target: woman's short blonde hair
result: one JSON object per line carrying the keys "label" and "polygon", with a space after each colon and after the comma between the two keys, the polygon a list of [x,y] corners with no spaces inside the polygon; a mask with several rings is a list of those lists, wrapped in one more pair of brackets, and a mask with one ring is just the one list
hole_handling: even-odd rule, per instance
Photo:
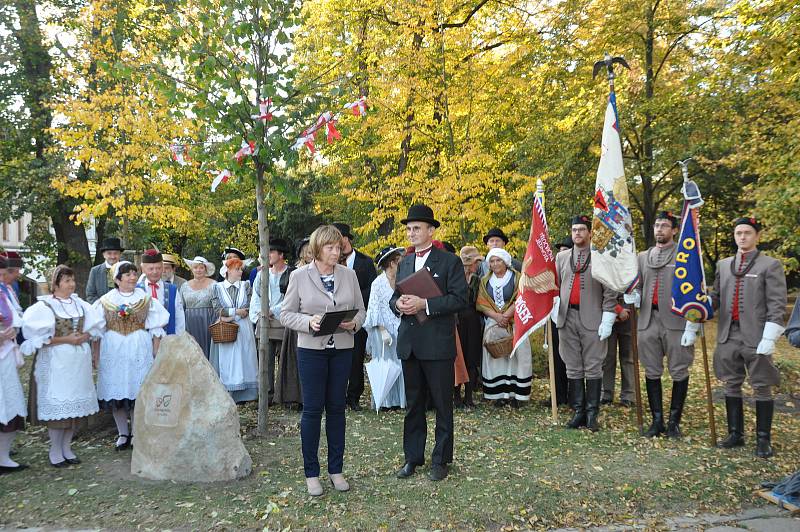
{"label": "woman's short blonde hair", "polygon": [[317,260],[321,260],[322,249],[327,245],[332,244],[340,244],[343,238],[341,233],[337,228],[332,225],[323,225],[314,230],[310,236],[309,246],[313,257]]}

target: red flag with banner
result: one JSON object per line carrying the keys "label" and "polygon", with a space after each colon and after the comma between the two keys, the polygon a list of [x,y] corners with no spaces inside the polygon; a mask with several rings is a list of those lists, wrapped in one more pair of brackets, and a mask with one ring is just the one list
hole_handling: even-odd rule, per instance
{"label": "red flag with banner", "polygon": [[550,247],[548,229],[545,215],[543,186],[541,180],[537,180],[537,189],[532,210],[532,222],[528,244],[522,267],[518,296],[515,303],[514,324],[514,351],[533,331],[546,324],[554,305],[554,298],[558,296],[558,289],[556,285],[556,276],[555,257]]}

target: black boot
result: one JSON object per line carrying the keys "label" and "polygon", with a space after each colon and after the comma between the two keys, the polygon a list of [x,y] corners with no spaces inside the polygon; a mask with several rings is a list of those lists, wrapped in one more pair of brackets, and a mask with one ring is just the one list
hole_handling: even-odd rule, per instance
{"label": "black boot", "polygon": [[569,393],[570,403],[574,411],[574,414],[572,418],[566,425],[568,428],[575,429],[586,426],[586,407],[584,381],[583,379],[570,379]]}
{"label": "black boot", "polygon": [[744,446],[743,427],[744,423],[743,414],[743,399],[740,397],[735,397],[725,396],[728,431],[728,436],[718,444],[720,448],[729,448]]}
{"label": "black boot", "polygon": [[648,402],[652,417],[652,422],[650,427],[644,434],[645,437],[651,438],[656,437],[665,432],[663,416],[662,384],[660,379],[650,379],[646,378],[646,390],[648,398]]}
{"label": "black boot", "polygon": [[774,401],[769,400],[765,401],[756,401],[756,433],[757,437],[756,456],[760,458],[768,458],[774,455],[771,443],[771,430],[774,408]]}
{"label": "black boot", "polygon": [[673,381],[672,394],[670,406],[669,420],[667,426],[666,437],[679,440],[682,436],[679,425],[681,420],[683,410],[688,390],[688,377],[681,381]]}
{"label": "black boot", "polygon": [[599,431],[599,425],[598,423],[602,390],[602,378],[597,379],[586,379],[586,415],[587,420],[586,424],[587,428],[593,432]]}
{"label": "black boot", "polygon": [[461,386],[455,386],[453,390],[453,408],[464,408],[464,404],[461,395]]}
{"label": "black boot", "polygon": [[471,382],[467,382],[465,385],[464,396],[463,403],[465,407],[470,408],[474,408],[475,406],[472,396],[472,391],[473,387]]}

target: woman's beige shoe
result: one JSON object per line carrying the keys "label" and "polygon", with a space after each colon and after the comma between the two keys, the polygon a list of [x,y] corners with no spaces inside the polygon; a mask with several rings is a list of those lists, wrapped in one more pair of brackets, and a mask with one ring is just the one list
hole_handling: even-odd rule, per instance
{"label": "woman's beige shoe", "polygon": [[311,478],[306,478],[307,490],[309,495],[315,497],[323,495],[323,489],[320,482],[319,478],[315,477]]}
{"label": "woman's beige shoe", "polygon": [[345,479],[342,474],[331,474],[329,476],[332,486],[333,484],[334,489],[341,492],[345,492],[350,490],[350,485]]}

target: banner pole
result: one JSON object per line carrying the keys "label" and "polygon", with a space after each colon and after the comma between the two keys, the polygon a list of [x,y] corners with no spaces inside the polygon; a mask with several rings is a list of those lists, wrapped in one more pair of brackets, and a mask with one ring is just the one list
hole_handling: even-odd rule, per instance
{"label": "banner pole", "polygon": [[630,305],[631,315],[631,344],[633,357],[636,410],[637,424],[640,436],[644,436],[642,397],[640,379],[639,352],[638,351],[638,321],[637,310],[634,305]]}
{"label": "banner pole", "polygon": [[705,324],[702,322],[700,330],[701,345],[703,360],[705,379],[705,384],[707,400],[707,409],[709,421],[711,444],[712,448],[717,446],[717,439],[713,401],[711,385],[709,363],[708,358],[705,331]]}
{"label": "banner pole", "polygon": [[552,325],[552,320],[547,321],[545,333],[545,340],[548,346],[548,356],[549,376],[552,420],[553,424],[558,425],[558,414],[556,388],[556,383],[554,363],[554,357]]}

